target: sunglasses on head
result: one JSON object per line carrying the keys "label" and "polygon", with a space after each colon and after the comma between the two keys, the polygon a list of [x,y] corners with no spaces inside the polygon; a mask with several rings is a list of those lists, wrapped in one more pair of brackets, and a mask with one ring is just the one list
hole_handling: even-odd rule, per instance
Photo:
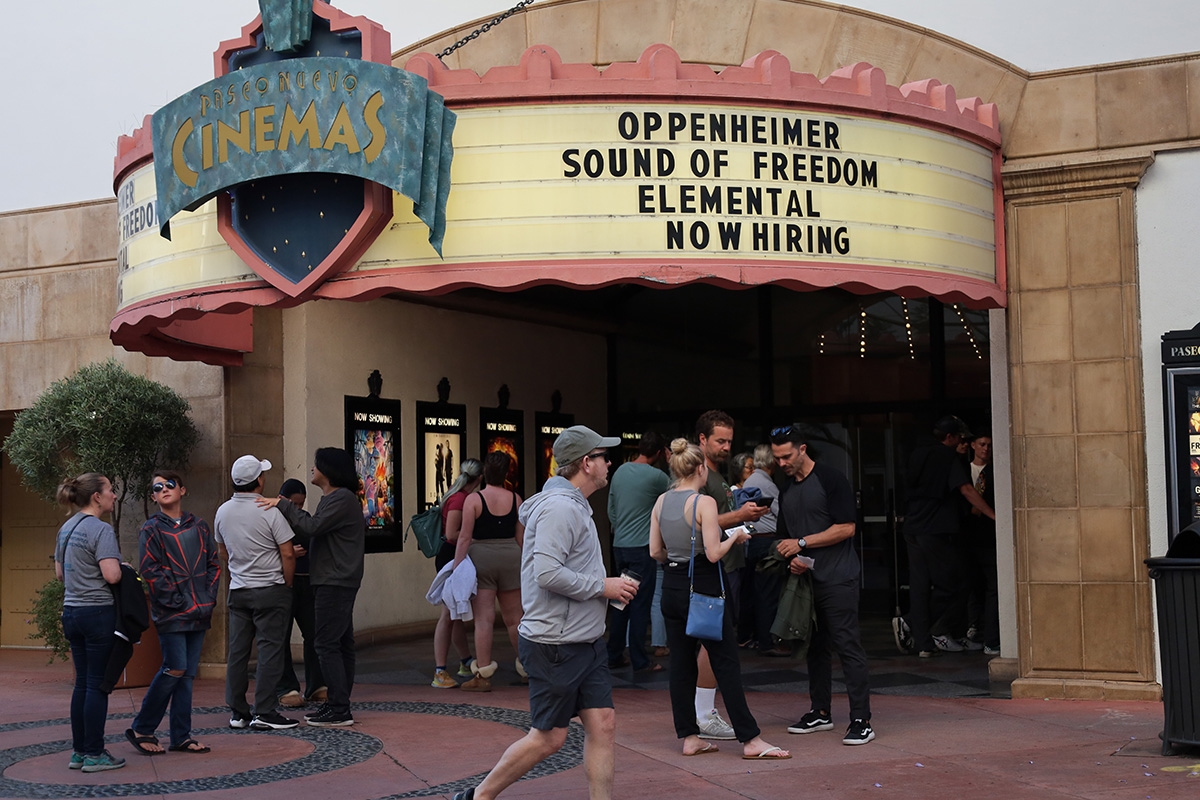
{"label": "sunglasses on head", "polygon": [[179,486],[176,481],[172,479],[169,479],[164,482],[155,482],[152,486],[153,493],[158,493],[165,489],[175,489]]}
{"label": "sunglasses on head", "polygon": [[773,429],[768,433],[772,443],[782,444],[794,435],[799,435],[802,433],[796,424],[793,423],[789,425],[777,427]]}

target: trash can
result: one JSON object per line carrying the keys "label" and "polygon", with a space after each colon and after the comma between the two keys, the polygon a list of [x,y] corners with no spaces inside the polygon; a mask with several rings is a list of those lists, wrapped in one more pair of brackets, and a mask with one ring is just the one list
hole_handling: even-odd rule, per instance
{"label": "trash can", "polygon": [[1172,755],[1174,745],[1200,745],[1200,533],[1196,529],[1200,525],[1187,527],[1175,537],[1165,557],[1145,559],[1151,577],[1155,582],[1159,644],[1163,673],[1164,729],[1162,735],[1162,755]]}

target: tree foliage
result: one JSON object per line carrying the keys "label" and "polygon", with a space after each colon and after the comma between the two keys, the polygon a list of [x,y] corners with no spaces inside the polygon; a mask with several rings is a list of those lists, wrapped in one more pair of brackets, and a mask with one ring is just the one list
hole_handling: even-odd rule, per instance
{"label": "tree foliage", "polygon": [[113,525],[119,534],[121,508],[129,497],[147,501],[155,469],[183,468],[200,435],[188,415],[190,403],[171,388],[130,372],[113,359],[89,365],[46,389],[31,407],[16,415],[12,432],[2,447],[21,474],[24,485],[53,503],[57,486],[68,477],[91,471],[102,473],[111,480],[119,501],[113,512]]}

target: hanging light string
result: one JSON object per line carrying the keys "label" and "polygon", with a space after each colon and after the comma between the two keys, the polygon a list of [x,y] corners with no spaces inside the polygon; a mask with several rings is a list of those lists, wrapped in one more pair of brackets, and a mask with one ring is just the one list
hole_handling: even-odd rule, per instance
{"label": "hanging light string", "polygon": [[962,309],[957,302],[952,306],[958,315],[960,322],[976,355],[977,359],[984,360],[973,329],[969,323]]}
{"label": "hanging light string", "polygon": [[915,360],[915,347],[913,337],[911,318],[906,298],[901,298],[905,330],[910,357],[910,360]]}

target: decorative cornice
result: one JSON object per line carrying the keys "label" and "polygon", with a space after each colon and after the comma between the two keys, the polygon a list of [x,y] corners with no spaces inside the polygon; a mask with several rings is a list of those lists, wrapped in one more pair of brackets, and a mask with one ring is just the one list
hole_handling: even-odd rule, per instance
{"label": "decorative cornice", "polygon": [[616,62],[601,70],[587,63],[564,64],[555,49],[541,44],[525,50],[518,65],[493,67],[481,76],[470,69],[449,69],[433,55],[422,53],[409,58],[404,68],[423,77],[454,107],[551,99],[561,102],[570,99],[693,99],[697,101],[752,102],[865,113],[923,123],[994,146],[1000,143],[999,116],[996,106],[977,97],[958,99],[953,87],[931,78],[898,86],[887,84],[885,72],[863,61],[841,68],[822,80],[809,73],[793,72],[788,58],[773,50],[763,51],[740,65],[727,67],[717,72],[707,65],[683,63],[678,53],[666,44],[648,46],[636,62]]}
{"label": "decorative cornice", "polygon": [[1027,197],[1076,194],[1087,191],[1120,188],[1135,188],[1156,157],[1153,151],[1124,152],[1113,157],[1074,162],[1062,161],[1006,164],[1001,171],[1005,199],[1009,201]]}

